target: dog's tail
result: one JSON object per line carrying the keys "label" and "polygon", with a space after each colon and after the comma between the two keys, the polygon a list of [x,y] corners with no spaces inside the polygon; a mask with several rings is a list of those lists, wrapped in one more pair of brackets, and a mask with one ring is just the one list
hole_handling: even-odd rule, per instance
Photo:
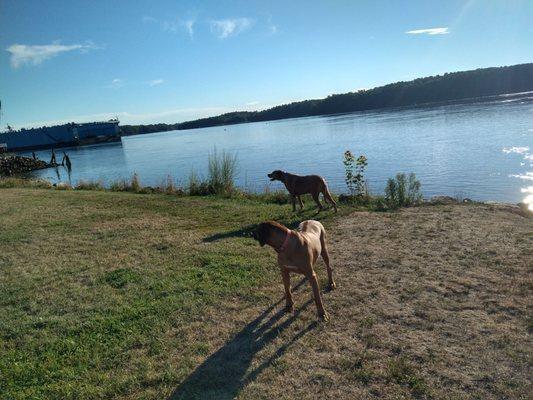
{"label": "dog's tail", "polygon": [[332,205],[336,213],[337,211],[337,205],[330,193],[326,182],[323,179],[323,188],[322,192],[324,196],[324,199]]}

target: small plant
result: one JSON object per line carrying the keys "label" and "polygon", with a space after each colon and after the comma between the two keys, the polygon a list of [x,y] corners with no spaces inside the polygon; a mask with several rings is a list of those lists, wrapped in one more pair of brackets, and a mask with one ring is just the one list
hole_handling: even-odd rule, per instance
{"label": "small plant", "polygon": [[126,182],[124,180],[120,180],[118,181],[114,181],[109,185],[109,189],[110,191],[119,192],[125,191],[126,186]]}
{"label": "small plant", "polygon": [[360,155],[357,160],[351,151],[347,150],[344,154],[344,158],[343,163],[345,167],[345,181],[348,188],[349,192],[352,197],[365,197],[368,193],[366,182],[364,175],[366,167],[368,163],[367,159],[364,155]]}
{"label": "small plant", "polygon": [[421,202],[422,198],[420,191],[421,184],[416,178],[415,173],[410,173],[408,177],[403,173],[398,173],[395,178],[389,178],[385,188],[385,201],[388,207],[393,209],[415,205]]}
{"label": "small plant", "polygon": [[192,196],[206,196],[212,194],[209,185],[207,181],[203,180],[192,170],[189,177],[188,188],[188,194]]}
{"label": "small plant", "polygon": [[139,192],[141,189],[142,188],[140,182],[139,177],[137,173],[134,173],[131,179],[130,185],[131,191],[135,192]]}
{"label": "small plant", "polygon": [[236,156],[226,152],[217,153],[216,148],[213,153],[208,156],[208,179],[201,179],[193,170],[189,176],[188,193],[192,195],[204,196],[209,195],[222,195],[229,196],[237,192],[234,181],[237,173],[237,160]]}
{"label": "small plant", "polygon": [[428,394],[429,389],[423,377],[419,376],[414,366],[413,366],[403,357],[402,357],[389,361],[387,370],[389,379],[401,385],[404,385],[408,387],[415,396],[422,396]]}
{"label": "small plant", "polygon": [[177,189],[171,176],[169,175],[167,175],[167,179],[165,189],[165,193],[168,194],[172,194],[176,193]]}
{"label": "small plant", "polygon": [[76,190],[103,190],[105,189],[103,184],[102,181],[92,181],[80,180],[75,187]]}
{"label": "small plant", "polygon": [[213,194],[230,194],[234,189],[234,180],[236,176],[237,168],[237,156],[224,151],[220,154],[218,154],[216,148],[213,153],[208,156],[208,182]]}

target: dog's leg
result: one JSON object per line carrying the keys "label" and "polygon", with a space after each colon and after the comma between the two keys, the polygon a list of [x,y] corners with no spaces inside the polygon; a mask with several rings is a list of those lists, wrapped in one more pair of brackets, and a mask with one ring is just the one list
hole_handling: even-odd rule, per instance
{"label": "dog's leg", "polygon": [[304,206],[303,202],[300,195],[297,196],[297,197],[300,207],[301,210],[303,210]]}
{"label": "dog's leg", "polygon": [[327,321],[328,319],[328,315],[324,309],[320,293],[319,283],[318,282],[316,273],[312,270],[312,266],[309,266],[309,268],[312,272],[308,277],[311,286],[313,291],[313,294],[319,316],[322,320]]}
{"label": "dog's leg", "polygon": [[322,250],[321,255],[323,259],[326,266],[328,276],[329,286],[330,290],[334,290],[336,287],[336,285],[334,281],[332,273],[332,269],[330,265],[329,254],[327,248],[324,243],[323,247],[322,245]]}
{"label": "dog's leg", "polygon": [[317,205],[319,209],[319,212],[323,210],[323,208],[320,202],[319,195],[319,193],[315,192],[313,192],[312,195],[313,199]]}
{"label": "dog's leg", "polygon": [[320,235],[321,249],[321,255],[325,263],[328,275],[329,286],[330,290],[334,290],[336,287],[336,285],[333,278],[332,269],[330,265],[329,253],[328,250],[326,242],[326,233],[324,229],[323,228]]}
{"label": "dog's leg", "polygon": [[333,207],[335,211],[336,213],[337,211],[337,207],[336,203],[333,199],[327,187],[326,187],[323,193],[325,201],[329,202]]}
{"label": "dog's leg", "polygon": [[291,194],[291,199],[293,208],[293,212],[296,212],[296,196],[292,195]]}
{"label": "dog's leg", "polygon": [[285,294],[286,306],[285,308],[287,312],[294,312],[294,302],[292,298],[291,288],[290,283],[290,275],[288,270],[287,270],[282,266],[280,266],[285,290]]}

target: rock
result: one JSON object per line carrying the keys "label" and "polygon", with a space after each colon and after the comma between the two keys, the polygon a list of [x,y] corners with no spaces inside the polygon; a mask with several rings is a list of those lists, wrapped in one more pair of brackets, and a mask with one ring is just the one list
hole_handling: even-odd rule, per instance
{"label": "rock", "polygon": [[32,157],[26,157],[14,155],[9,155],[0,157],[0,175],[4,175],[8,176],[28,172],[34,170],[47,168],[51,167],[51,165],[41,160],[30,158]]}

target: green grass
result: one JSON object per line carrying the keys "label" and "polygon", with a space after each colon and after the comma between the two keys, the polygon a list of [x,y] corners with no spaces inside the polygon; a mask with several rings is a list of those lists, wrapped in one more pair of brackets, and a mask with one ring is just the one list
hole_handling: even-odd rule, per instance
{"label": "green grass", "polygon": [[[187,342],[195,323],[207,308],[218,302],[234,301],[270,303],[256,288],[278,279],[273,255],[261,250],[255,241],[245,235],[258,222],[271,218],[294,227],[302,219],[316,218],[314,209],[310,208],[300,214],[292,214],[290,206],[243,197],[233,198],[176,196],[99,191],[68,190],[64,191],[20,188],[0,189],[0,377],[0,398],[13,399],[43,398],[82,399],[139,396],[158,398],[157,393],[173,388],[191,372],[197,355],[209,353],[209,344]],[[327,211],[320,216],[326,224],[333,214]]]}

